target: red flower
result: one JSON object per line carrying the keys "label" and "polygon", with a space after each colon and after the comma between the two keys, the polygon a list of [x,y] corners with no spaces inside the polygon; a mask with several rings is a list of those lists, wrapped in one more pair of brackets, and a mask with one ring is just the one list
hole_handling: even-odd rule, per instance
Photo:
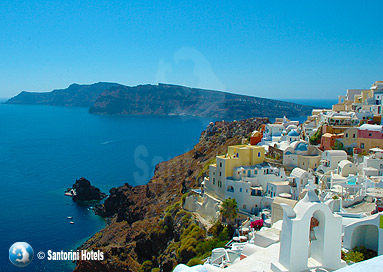
{"label": "red flower", "polygon": [[262,219],[258,219],[260,220],[253,221],[251,222],[250,227],[256,229],[256,230],[260,230],[262,228],[263,224],[264,223]]}

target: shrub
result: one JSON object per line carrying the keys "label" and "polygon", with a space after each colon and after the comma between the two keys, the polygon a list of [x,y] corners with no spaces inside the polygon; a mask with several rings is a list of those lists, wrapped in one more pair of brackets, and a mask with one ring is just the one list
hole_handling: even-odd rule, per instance
{"label": "shrub", "polygon": [[152,265],[152,261],[148,260],[144,262],[139,269],[139,272],[151,272],[153,264]]}
{"label": "shrub", "polygon": [[189,266],[189,267],[201,264],[203,264],[202,260],[196,257],[191,259],[190,259],[188,263],[187,262],[187,266]]}
{"label": "shrub", "polygon": [[347,253],[346,252],[344,260],[348,262],[355,262],[353,263],[359,262],[364,260],[364,255],[361,253],[357,251],[351,251]]}
{"label": "shrub", "polygon": [[369,249],[362,245],[363,246],[357,246],[353,248],[353,251],[362,253],[364,256],[364,260],[366,260],[377,256],[377,252],[373,250]]}
{"label": "shrub", "polygon": [[189,237],[182,240],[181,241],[181,246],[177,251],[177,261],[178,259],[180,263],[186,263],[192,258],[196,256],[196,250],[195,248],[197,244],[198,243],[196,239],[191,237]]}
{"label": "shrub", "polygon": [[160,268],[156,267],[157,268],[154,268],[150,271],[153,272],[160,272]]}
{"label": "shrub", "polygon": [[212,234],[215,239],[221,231],[225,228],[224,227],[221,223],[220,221],[216,221],[214,225],[208,230],[208,233]]}

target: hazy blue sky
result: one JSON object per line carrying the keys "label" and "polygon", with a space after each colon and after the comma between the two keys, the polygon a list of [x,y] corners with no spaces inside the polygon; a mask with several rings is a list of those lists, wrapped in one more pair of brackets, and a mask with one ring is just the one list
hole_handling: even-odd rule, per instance
{"label": "hazy blue sky", "polygon": [[92,83],[100,81],[116,82],[129,85],[164,82],[196,87],[215,89],[256,96],[276,98],[336,98],[338,94],[343,94],[347,88],[368,88],[375,80],[383,80],[383,22],[382,17],[383,1],[242,1],[160,1],[147,1],[135,4],[130,1],[10,1],[2,0],[0,4],[0,97],[11,97],[22,90],[33,91],[49,91],[56,88],[64,88],[73,83]]}

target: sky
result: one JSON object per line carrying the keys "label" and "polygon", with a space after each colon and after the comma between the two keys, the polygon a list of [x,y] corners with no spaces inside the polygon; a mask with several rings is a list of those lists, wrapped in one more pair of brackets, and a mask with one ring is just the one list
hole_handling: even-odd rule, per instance
{"label": "sky", "polygon": [[0,97],[11,97],[22,91],[44,92],[68,87],[71,83],[88,84],[103,81],[129,85],[167,83],[232,92],[241,94],[278,99],[286,98],[333,99],[343,94],[350,88],[368,88],[377,80],[383,80],[383,22],[380,14],[383,9],[383,1],[195,1],[96,1],[53,1],[13,1],[1,0],[0,7]]}

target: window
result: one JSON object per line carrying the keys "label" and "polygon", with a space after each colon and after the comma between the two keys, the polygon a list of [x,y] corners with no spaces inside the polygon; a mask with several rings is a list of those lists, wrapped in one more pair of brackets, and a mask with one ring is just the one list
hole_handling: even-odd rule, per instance
{"label": "window", "polygon": [[348,137],[348,133],[347,132],[345,136],[346,136],[347,139]]}
{"label": "window", "polygon": [[261,152],[258,152],[258,157],[262,156],[261,155]]}
{"label": "window", "polygon": [[246,209],[246,205],[243,205],[243,209]]}
{"label": "window", "polygon": [[257,170],[254,170],[254,174],[256,175],[257,174]]}
{"label": "window", "polygon": [[242,188],[240,188],[240,192],[242,192]]}
{"label": "window", "polygon": [[361,147],[362,149],[365,147],[364,143],[361,143],[360,145],[360,149]]}
{"label": "window", "polygon": [[222,176],[222,172],[219,172],[219,176]]}
{"label": "window", "polygon": [[356,136],[356,134],[353,134],[353,138],[357,137]]}
{"label": "window", "polygon": [[248,189],[246,189],[246,193],[248,193]]}
{"label": "window", "polygon": [[372,133],[369,133],[369,137],[373,136],[372,135]]}
{"label": "window", "polygon": [[222,167],[222,163],[220,163],[220,167]]}
{"label": "window", "polygon": [[215,178],[213,178],[213,185],[215,185]]}

